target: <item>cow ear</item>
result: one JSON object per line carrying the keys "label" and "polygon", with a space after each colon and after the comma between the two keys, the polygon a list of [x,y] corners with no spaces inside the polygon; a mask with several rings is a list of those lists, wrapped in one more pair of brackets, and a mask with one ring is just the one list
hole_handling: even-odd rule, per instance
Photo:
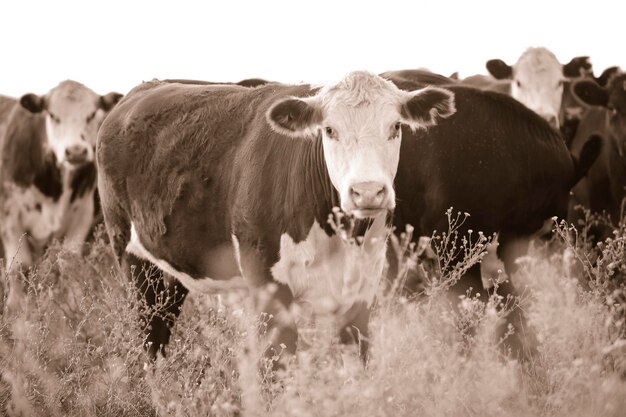
{"label": "cow ear", "polygon": [[432,87],[428,87],[421,90],[408,93],[408,99],[402,106],[400,112],[403,119],[402,122],[406,124],[414,130],[420,128],[436,125],[438,118],[446,118],[452,115],[456,112],[455,101],[455,95],[450,91],[442,88]]}
{"label": "cow ear", "polygon": [[45,98],[43,96],[39,96],[31,93],[23,95],[20,99],[20,105],[27,110],[34,114],[42,112],[46,106]]}
{"label": "cow ear", "polygon": [[580,80],[573,85],[573,91],[576,97],[577,97],[586,104],[606,107],[609,99],[609,94],[607,89],[598,85],[595,81],[583,79],[585,80]]}
{"label": "cow ear", "polygon": [[279,133],[293,137],[299,137],[314,134],[323,120],[323,112],[314,98],[308,99],[303,99],[294,97],[290,97],[279,101],[271,106],[266,115],[267,120],[272,129]]}
{"label": "cow ear", "polygon": [[105,95],[100,96],[99,103],[99,107],[106,112],[110,111],[121,99],[124,96],[121,94],[116,92],[112,92]]}
{"label": "cow ear", "polygon": [[586,73],[593,73],[592,65],[590,61],[588,56],[580,56],[574,58],[567,64],[563,65],[563,74],[565,77],[572,78],[580,77],[582,75]]}
{"label": "cow ear", "polygon": [[597,83],[601,86],[606,87],[612,77],[620,73],[622,69],[618,66],[613,66],[604,70],[600,76],[596,78],[595,79]]}
{"label": "cow ear", "polygon": [[500,80],[507,79],[511,79],[513,75],[513,68],[500,59],[494,59],[487,61],[486,66],[489,73],[495,78]]}

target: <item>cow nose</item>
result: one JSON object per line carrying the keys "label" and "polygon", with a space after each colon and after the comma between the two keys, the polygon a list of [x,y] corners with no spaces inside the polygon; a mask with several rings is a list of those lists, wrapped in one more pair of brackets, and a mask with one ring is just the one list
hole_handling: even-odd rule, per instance
{"label": "cow nose", "polygon": [[364,182],[353,184],[350,189],[350,196],[356,208],[363,209],[378,209],[382,207],[388,194],[386,186],[382,183],[371,181]]}
{"label": "cow nose", "polygon": [[541,116],[547,120],[550,125],[554,128],[558,130],[559,128],[559,124],[557,116],[553,114],[545,114]]}
{"label": "cow nose", "polygon": [[65,153],[65,158],[69,163],[78,165],[79,164],[85,163],[87,159],[88,151],[87,147],[80,145],[73,145],[66,148]]}

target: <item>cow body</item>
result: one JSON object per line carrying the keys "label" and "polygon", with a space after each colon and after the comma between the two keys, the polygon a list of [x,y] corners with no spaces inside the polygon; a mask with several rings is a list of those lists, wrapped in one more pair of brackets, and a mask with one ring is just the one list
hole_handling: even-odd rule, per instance
{"label": "cow body", "polygon": [[[0,231],[7,270],[31,267],[36,262],[52,239],[62,239],[66,247],[76,250],[85,239],[92,225],[94,214],[94,196],[96,181],[96,168],[93,159],[93,149],[97,129],[106,113],[102,106],[110,107],[120,96],[116,94],[107,98],[111,103],[100,104],[101,97],[80,84],[66,80],[45,96],[26,95],[19,100],[6,97],[0,97],[0,206],[1,210]],[[75,142],[69,137],[77,137]]]}
{"label": "cow body", "polygon": [[[312,304],[315,310],[336,313],[343,338],[346,326],[354,326],[365,336],[370,306],[384,263],[387,211],[372,208],[393,190],[373,186],[377,163],[363,166],[366,181],[350,187],[349,198],[342,193],[342,179],[328,162],[340,141],[336,127],[310,128],[301,120],[317,114],[303,103],[313,92],[309,86],[266,85],[252,89],[236,86],[150,82],[137,87],[121,102],[104,124],[98,140],[99,187],[107,229],[123,272],[134,278],[149,305],[155,303],[160,291],[167,291],[174,299],[165,318],[152,318],[147,344],[151,357],[162,351],[169,338],[169,328],[188,290],[215,292],[244,286],[252,291],[259,311],[272,315],[269,327],[277,332],[269,348],[294,353],[297,334],[290,309],[294,296]],[[362,115],[368,93],[364,90],[350,99],[349,110],[357,112],[358,127],[349,152],[354,153],[374,139],[370,130],[380,128],[372,122],[386,113],[377,107],[372,117]],[[393,132],[383,129],[384,138],[370,157],[388,167],[391,181],[397,165],[385,149],[399,145],[394,136],[400,134],[399,125],[392,123]],[[327,221],[336,206],[357,216],[355,227],[338,234]],[[277,120],[287,126],[301,126],[299,137],[291,137],[290,131],[275,127],[267,120]],[[360,167],[351,161],[338,167],[349,175]],[[372,76],[389,91],[405,93],[384,80]],[[284,103],[290,100],[299,107],[281,115]],[[438,113],[428,105],[419,111],[429,117]],[[176,279],[167,283],[160,271],[167,272]],[[364,356],[368,342],[363,339],[361,348]],[[351,241],[351,236],[358,236],[358,245]],[[331,114],[334,108],[324,109],[323,114]],[[156,264],[161,271],[150,270]]]}
{"label": "cow body", "polygon": [[[528,239],[546,231],[544,227],[553,216],[566,217],[569,191],[587,169],[589,163],[579,164],[569,153],[559,134],[539,116],[508,96],[465,86],[449,84],[444,87],[455,93],[457,113],[430,129],[426,137],[419,132],[406,134],[402,144],[400,161],[396,181],[398,203],[394,215],[394,224],[397,233],[404,231],[407,224],[414,226],[414,238],[448,230],[447,209],[469,213],[469,217],[458,232],[463,236],[470,229],[489,235],[498,233],[499,245],[496,251],[510,277],[516,269],[515,259],[524,254]],[[516,307],[508,317],[516,332],[502,346],[511,348],[518,357],[526,357],[533,349],[533,341],[524,341],[524,333],[529,334],[522,311]],[[472,287],[472,294],[480,293],[482,299],[486,299],[480,272],[480,264],[469,269],[453,289],[455,294],[464,295]],[[510,281],[498,283],[497,292],[504,297],[514,296],[518,293]],[[398,82],[404,89],[420,88],[424,85],[418,75],[412,85],[402,76]],[[586,162],[597,154],[598,142],[582,151]],[[501,337],[507,330],[506,322],[500,329]],[[393,74],[389,78],[395,82]]]}

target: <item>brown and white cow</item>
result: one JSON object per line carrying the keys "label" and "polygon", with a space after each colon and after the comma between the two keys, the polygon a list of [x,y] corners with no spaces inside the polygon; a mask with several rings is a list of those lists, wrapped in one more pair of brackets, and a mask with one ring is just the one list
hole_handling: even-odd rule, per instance
{"label": "brown and white cow", "polygon": [[[395,207],[394,178],[398,163],[402,124],[414,130],[435,124],[439,118],[454,114],[454,97],[448,90],[432,88],[416,92],[404,92],[388,81],[367,72],[353,72],[335,84],[317,90],[307,85],[274,84],[253,88],[219,85],[196,85],[160,82],[145,82],[131,91],[108,116],[98,136],[97,158],[100,170],[98,185],[107,230],[122,271],[133,279],[148,304],[155,305],[159,292],[166,291],[171,297],[165,315],[144,317],[148,324],[146,348],[153,359],[168,343],[171,326],[188,291],[217,292],[242,285],[250,289],[259,312],[268,313],[269,351],[295,352],[297,332],[291,309],[294,298],[313,304],[318,312],[333,312],[343,340],[360,339],[362,357],[366,358],[369,308],[381,276],[385,257],[388,212]],[[352,233],[338,233],[328,222],[335,206],[356,219]]]}
{"label": "brown and white cow", "polygon": [[487,71],[494,77],[476,76],[468,77],[460,82],[487,90],[507,93],[547,120],[553,127],[558,128],[563,121],[562,105],[564,85],[569,78],[576,78],[593,72],[588,57],[575,57],[568,64],[562,65],[551,51],[543,47],[527,49],[512,66],[499,59],[492,59],[486,62]]}
{"label": "brown and white cow", "polygon": [[75,249],[84,241],[91,227],[94,214],[94,194],[96,182],[96,171],[94,152],[98,129],[108,112],[122,96],[118,92],[101,96],[78,82],[66,80],[44,95],[27,94],[18,99],[3,96],[0,100],[0,233],[4,252],[6,270],[31,267],[53,238],[63,239],[66,246]]}

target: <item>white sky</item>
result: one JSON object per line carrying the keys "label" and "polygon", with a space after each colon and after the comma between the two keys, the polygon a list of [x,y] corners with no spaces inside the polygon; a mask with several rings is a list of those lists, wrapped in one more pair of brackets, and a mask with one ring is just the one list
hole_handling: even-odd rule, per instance
{"label": "white sky", "polygon": [[244,78],[257,77],[286,82],[318,82],[339,77],[350,70],[365,69],[378,73],[388,70],[424,67],[446,75],[459,70],[462,76],[485,72],[485,60],[499,57],[511,65],[528,46],[545,46],[552,50],[563,64],[578,55],[590,55],[597,75],[611,64],[626,67],[626,2],[603,0],[586,1],[522,0],[515,1],[457,0],[404,1],[280,0],[165,1],[125,0],[74,1],[64,0],[2,0],[0,4],[0,94],[19,96],[27,92],[45,93],[62,80],[70,78],[81,82],[102,94],[115,90],[124,93],[140,82],[154,78],[189,78],[216,81],[237,81]]}

